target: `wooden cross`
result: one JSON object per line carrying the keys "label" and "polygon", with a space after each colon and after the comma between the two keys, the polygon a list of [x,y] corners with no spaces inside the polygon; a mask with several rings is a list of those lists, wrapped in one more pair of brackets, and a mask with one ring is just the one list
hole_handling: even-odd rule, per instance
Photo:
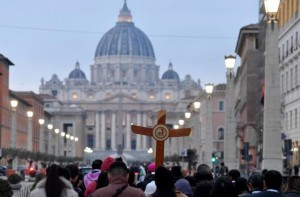
{"label": "wooden cross", "polygon": [[178,137],[187,136],[191,133],[191,128],[170,129],[165,125],[166,117],[166,111],[164,110],[160,110],[158,114],[158,118],[157,123],[153,128],[149,128],[133,125],[131,127],[133,133],[142,135],[151,136],[156,140],[156,168],[163,165],[164,159],[164,141],[170,137]]}

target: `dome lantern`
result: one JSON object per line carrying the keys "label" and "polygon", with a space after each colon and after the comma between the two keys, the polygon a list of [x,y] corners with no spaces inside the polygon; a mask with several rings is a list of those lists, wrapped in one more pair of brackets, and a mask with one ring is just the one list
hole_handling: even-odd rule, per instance
{"label": "dome lantern", "polygon": [[130,11],[127,6],[126,0],[124,0],[124,4],[122,9],[120,11],[118,18],[118,22],[132,22],[132,16]]}

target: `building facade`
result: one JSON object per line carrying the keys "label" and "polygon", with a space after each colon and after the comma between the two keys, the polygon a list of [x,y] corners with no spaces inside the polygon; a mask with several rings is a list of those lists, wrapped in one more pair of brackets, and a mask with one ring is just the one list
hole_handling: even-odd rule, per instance
{"label": "building facade", "polygon": [[[236,154],[239,159],[239,169],[246,174],[248,170],[256,168],[260,162],[257,156],[261,154],[262,132],[260,125],[256,123],[257,107],[263,108],[263,100],[259,99],[261,95],[260,89],[261,85],[260,81],[258,80],[260,64],[259,61],[261,54],[259,50],[259,38],[260,26],[257,24],[252,24],[241,28],[240,31],[236,47],[236,52],[239,56],[241,61],[240,66],[238,67],[235,79],[235,115],[237,123],[237,139],[238,151]],[[248,162],[246,158],[242,159],[240,152],[242,152],[246,143],[249,143],[248,152],[249,155]]]}
{"label": "building facade", "polygon": [[291,168],[295,165],[299,165],[298,147],[298,143],[300,140],[299,126],[300,95],[299,97],[300,87],[300,76],[299,67],[300,63],[299,59],[300,51],[300,42],[299,37],[300,21],[299,14],[300,8],[300,4],[298,0],[293,1],[289,0],[283,0],[280,5],[278,13],[279,25],[279,41],[278,45],[280,52],[279,56],[280,62],[279,66],[280,70],[280,87],[282,98],[282,131],[287,140],[292,140],[293,145],[291,150],[285,150],[289,152],[292,150],[294,157],[289,157],[290,154],[286,154],[288,162],[286,163],[286,167]]}
{"label": "building facade", "polygon": [[[178,120],[183,114],[186,108],[186,104],[202,91],[200,83],[195,81],[188,74],[182,81],[170,62],[168,70],[159,77],[159,67],[155,62],[155,55],[153,47],[146,34],[134,25],[130,11],[125,2],[123,7],[120,11],[116,25],[107,32],[100,40],[95,52],[94,62],[90,67],[91,76],[90,81],[81,69],[79,62],[75,63],[75,68],[64,81],[59,79],[55,73],[49,81],[42,80],[39,93],[51,95],[59,100],[60,104],[54,107],[52,102],[45,102],[45,109],[50,112],[60,129],[68,128],[65,132],[71,132],[80,137],[82,147],[87,146],[94,150],[94,157],[102,157],[115,154],[121,155],[128,159],[133,158],[146,159],[147,155],[147,150],[155,145],[151,137],[132,135],[130,124],[152,127],[156,124],[157,112],[161,109],[167,110],[167,124],[171,126],[177,124]],[[175,144],[177,139],[173,139],[165,143],[173,145],[166,145],[165,154],[178,154],[179,149]]]}

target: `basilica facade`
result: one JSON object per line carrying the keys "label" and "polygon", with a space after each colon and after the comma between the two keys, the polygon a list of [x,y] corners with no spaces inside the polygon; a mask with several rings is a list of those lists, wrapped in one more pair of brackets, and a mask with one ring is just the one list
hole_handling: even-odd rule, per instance
{"label": "basilica facade", "polygon": [[[145,33],[135,26],[132,20],[132,15],[125,2],[118,16],[116,25],[112,28],[101,38],[95,51],[94,62],[90,67],[90,80],[80,68],[79,62],[75,62],[75,67],[65,80],[60,80],[56,73],[48,80],[42,79],[39,90],[45,101],[45,108],[52,116],[53,125],[71,135],[79,137],[79,142],[73,154],[77,156],[82,156],[84,147],[89,147],[94,150],[92,157],[102,158],[111,155],[121,155],[128,159],[137,159],[142,160],[148,157],[147,151],[150,147],[155,149],[155,141],[150,137],[135,135],[131,132],[131,124],[147,127],[155,126],[157,119],[157,112],[161,109],[165,109],[167,113],[166,123],[170,128],[178,124],[178,120],[183,118],[187,107],[202,91],[200,81],[194,81],[188,74],[182,80],[169,62],[168,70],[160,76],[160,68],[156,63],[154,48]],[[165,155],[178,154],[184,147],[184,139],[175,138],[166,140]],[[58,147],[53,153],[59,155],[63,155],[62,149]]]}

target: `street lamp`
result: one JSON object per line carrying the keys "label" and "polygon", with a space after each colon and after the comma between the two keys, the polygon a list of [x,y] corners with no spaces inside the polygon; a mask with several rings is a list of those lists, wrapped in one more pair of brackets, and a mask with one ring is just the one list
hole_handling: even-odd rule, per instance
{"label": "street lamp", "polygon": [[47,127],[50,131],[51,130],[53,129],[53,125],[52,124],[48,124]]}
{"label": "street lamp", "polygon": [[234,107],[235,98],[234,97],[234,69],[236,58],[235,56],[231,55],[227,56],[225,56],[225,66],[227,71],[226,74],[227,81],[226,88],[225,104],[226,109],[225,114],[225,128],[224,149],[224,161],[226,165],[227,165],[229,169],[237,169],[237,164],[238,162],[236,158],[237,147],[236,142],[236,125]]}
{"label": "street lamp", "polygon": [[180,119],[178,122],[180,126],[184,125],[184,120]]}
{"label": "street lamp", "polygon": [[45,120],[41,118],[41,119],[38,120],[40,125],[40,133],[39,137],[40,135],[39,144],[39,151],[42,153],[44,153],[45,149],[44,151],[45,144],[44,146],[45,139],[44,141],[44,126]]}
{"label": "street lamp", "polygon": [[11,148],[16,148],[16,138],[17,134],[16,123],[16,109],[18,105],[18,101],[16,100],[11,100],[10,102],[12,109],[11,126],[11,133],[10,137],[11,141]]}
{"label": "street lamp", "polygon": [[272,169],[282,172],[283,168],[282,156],[281,143],[281,129],[280,118],[281,114],[280,109],[280,99],[281,95],[280,94],[279,83],[280,79],[279,64],[278,56],[279,52],[278,45],[278,26],[276,16],[280,2],[280,0],[265,0],[264,3],[266,11],[267,17],[268,15],[267,21],[265,37],[265,70],[264,81],[265,85],[264,90],[264,98],[266,102],[264,102],[263,129],[263,150],[262,167],[263,169],[272,167]]}
{"label": "street lamp", "polygon": [[28,121],[28,128],[27,143],[27,149],[28,151],[32,151],[32,122],[33,112],[31,111],[27,111]]}
{"label": "street lamp", "polygon": [[206,146],[205,144],[206,151],[205,156],[206,154],[206,164],[210,165],[211,167],[211,159],[210,157],[213,150],[213,139],[212,122],[213,124],[212,117],[212,96],[213,88],[214,88],[213,84],[209,83],[210,84],[205,84],[205,89],[207,96],[207,117],[206,115],[207,120],[206,133],[205,132],[206,140]]}
{"label": "street lamp", "polygon": [[175,129],[179,129],[179,125],[174,125],[173,128]]}
{"label": "street lamp", "polygon": [[200,108],[201,104],[199,101],[195,101],[193,104],[195,109],[198,110]]}
{"label": "street lamp", "polygon": [[185,112],[185,118],[188,119],[191,117],[191,113],[189,112]]}
{"label": "street lamp", "polygon": [[55,134],[59,134],[59,129],[54,129]]}

